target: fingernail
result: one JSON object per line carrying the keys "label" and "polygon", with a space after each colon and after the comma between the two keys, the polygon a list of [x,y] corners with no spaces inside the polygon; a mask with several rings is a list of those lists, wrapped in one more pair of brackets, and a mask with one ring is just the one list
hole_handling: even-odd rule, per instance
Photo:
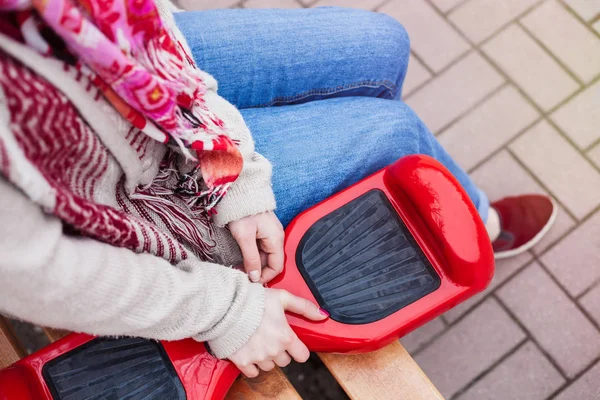
{"label": "fingernail", "polygon": [[250,280],[253,282],[258,282],[260,279],[260,271],[256,270],[252,270],[254,271],[250,271],[249,274]]}
{"label": "fingernail", "polygon": [[321,308],[319,308],[319,312],[324,315],[328,317],[330,316],[330,313],[325,310]]}

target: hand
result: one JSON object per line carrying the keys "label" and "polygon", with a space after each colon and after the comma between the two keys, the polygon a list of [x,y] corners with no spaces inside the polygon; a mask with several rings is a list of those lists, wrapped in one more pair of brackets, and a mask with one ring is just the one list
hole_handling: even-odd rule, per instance
{"label": "hand", "polygon": [[247,343],[229,358],[245,376],[252,378],[258,376],[259,370],[268,371],[277,365],[283,367],[289,364],[292,358],[298,362],[305,362],[308,358],[310,353],[306,346],[300,341],[287,322],[284,311],[286,310],[305,317],[314,321],[320,321],[328,318],[328,314],[306,299],[295,296],[284,290],[266,289],[264,314],[260,324],[256,331]]}
{"label": "hand", "polygon": [[241,250],[243,259],[244,267],[251,281],[256,282],[264,283],[268,282],[278,275],[283,269],[284,257],[283,245],[284,241],[284,233],[282,225],[273,212],[266,212],[251,216],[235,221],[230,222],[228,226],[234,238],[237,242]]}

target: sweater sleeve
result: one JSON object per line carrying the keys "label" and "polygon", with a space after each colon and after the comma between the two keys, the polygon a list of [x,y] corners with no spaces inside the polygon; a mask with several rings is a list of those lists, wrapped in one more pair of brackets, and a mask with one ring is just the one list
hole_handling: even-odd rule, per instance
{"label": "sweater sleeve", "polygon": [[208,341],[217,357],[226,358],[246,343],[259,325],[264,307],[264,287],[250,283],[245,274],[219,265],[190,259],[173,266],[165,260],[148,254],[139,254],[87,238],[69,236],[63,233],[62,223],[54,217],[45,213],[8,182],[0,177],[0,289],[0,311],[40,325],[97,335],[113,335],[135,336],[163,340],[175,340],[192,337],[200,341]]}

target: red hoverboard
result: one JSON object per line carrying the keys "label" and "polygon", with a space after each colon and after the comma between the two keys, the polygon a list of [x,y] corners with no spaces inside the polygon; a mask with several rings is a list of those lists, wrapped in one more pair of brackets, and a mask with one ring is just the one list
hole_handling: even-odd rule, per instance
{"label": "red hoverboard", "polygon": [[[348,353],[372,351],[383,347],[484,289],[490,283],[494,270],[493,251],[485,228],[472,203],[455,178],[440,163],[429,157],[420,155],[406,157],[304,212],[289,225],[286,231],[284,272],[268,285],[312,300],[330,313],[332,317],[322,322],[312,322],[295,315],[288,315],[289,324],[311,351]],[[239,373],[232,363],[211,357],[203,344],[191,340],[160,342],[134,338],[108,339],[79,334],[72,334],[0,371],[0,400],[157,399],[222,399]]]}

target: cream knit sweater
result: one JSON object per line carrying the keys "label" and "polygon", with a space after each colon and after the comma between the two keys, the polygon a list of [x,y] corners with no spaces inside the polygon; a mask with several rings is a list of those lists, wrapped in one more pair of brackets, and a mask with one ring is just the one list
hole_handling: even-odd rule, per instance
{"label": "cream knit sweater", "polygon": [[[41,325],[97,335],[128,335],[164,340],[175,340],[189,337],[208,342],[217,357],[227,357],[247,342],[261,321],[264,305],[264,290],[262,286],[250,283],[245,274],[220,265],[201,261],[192,256],[176,265],[151,254],[140,254],[90,239],[64,235],[61,221],[43,211],[28,187],[17,187],[0,175],[0,312]],[[0,48],[48,80],[69,98],[112,154],[109,167],[112,172],[103,183],[105,188],[113,188],[123,176],[129,189],[153,180],[165,149],[158,143],[143,161],[120,142],[130,126],[105,103],[103,107],[91,103],[71,76],[63,71],[60,63],[42,57],[33,51],[0,35]],[[205,98],[207,104],[228,126],[232,136],[240,141],[240,149],[244,157],[244,170],[217,208],[216,225],[221,227],[234,220],[276,208],[270,183],[271,167],[268,161],[255,152],[251,136],[238,110],[218,95],[216,81],[206,74],[210,89]],[[239,250],[226,229],[218,229],[216,258],[225,266],[241,261]],[[3,94],[0,89],[0,137],[8,144],[11,138],[8,112]],[[176,31],[168,0],[156,0],[164,22]],[[94,201],[117,207],[113,189],[94,193]],[[29,174],[25,159],[22,170],[16,169],[15,174]]]}

